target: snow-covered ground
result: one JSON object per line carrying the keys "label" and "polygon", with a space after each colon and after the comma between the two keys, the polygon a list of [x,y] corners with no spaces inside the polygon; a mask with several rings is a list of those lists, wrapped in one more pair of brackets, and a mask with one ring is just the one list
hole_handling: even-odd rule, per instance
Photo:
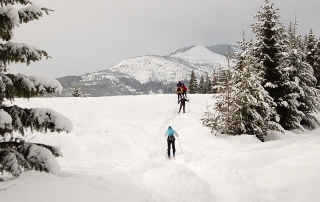
{"label": "snow-covered ground", "polygon": [[[177,114],[177,95],[144,95],[142,96],[127,96],[88,98],[36,98],[28,100],[18,99],[13,103],[23,107],[41,107],[50,108],[70,118],[73,123],[74,129],[73,133],[51,133],[43,134],[39,133],[29,134],[26,140],[60,146],[64,156],[57,159],[61,167],[61,174],[57,176],[52,174],[36,172],[26,172],[16,179],[6,177],[5,182],[0,182],[0,199],[4,202],[68,202],[74,201],[81,202],[142,202],[146,201],[151,202],[265,202],[316,202],[320,200],[320,128],[313,131],[299,132],[294,133],[288,131],[282,135],[275,135],[276,140],[263,143],[251,136],[227,136],[210,134],[210,129],[201,125],[201,116],[207,105],[214,102],[210,95],[191,95],[185,114]],[[163,135],[169,125],[173,127],[181,137],[176,142],[177,154],[176,158],[168,160],[165,156],[165,139]]]}

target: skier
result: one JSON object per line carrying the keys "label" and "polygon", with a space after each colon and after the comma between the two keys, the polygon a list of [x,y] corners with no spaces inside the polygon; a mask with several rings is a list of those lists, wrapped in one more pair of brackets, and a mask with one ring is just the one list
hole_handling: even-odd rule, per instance
{"label": "skier", "polygon": [[164,135],[165,135],[166,138],[167,136],[167,143],[168,147],[167,152],[168,158],[170,158],[170,148],[172,144],[173,155],[175,158],[175,151],[176,153],[175,144],[175,136],[178,137],[179,135],[173,130],[171,126],[169,126],[168,129]]}
{"label": "skier", "polygon": [[187,88],[183,83],[181,87],[183,91],[183,94],[181,95],[183,95],[187,98],[186,94],[187,90]]}
{"label": "skier", "polygon": [[183,108],[183,113],[185,113],[185,104],[186,100],[188,102],[190,101],[187,99],[182,95],[181,99],[178,101],[178,105],[180,102],[179,114],[181,110],[181,108]]}
{"label": "skier", "polygon": [[179,87],[180,87],[184,84],[180,81],[179,80],[176,86]]}

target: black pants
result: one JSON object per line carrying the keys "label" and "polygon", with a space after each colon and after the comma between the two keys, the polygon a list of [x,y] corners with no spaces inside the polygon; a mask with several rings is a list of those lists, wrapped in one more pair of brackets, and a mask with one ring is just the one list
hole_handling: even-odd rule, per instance
{"label": "black pants", "polygon": [[183,108],[183,113],[185,113],[185,103],[183,103],[181,102],[179,110],[179,114],[182,108]]}
{"label": "black pants", "polygon": [[182,97],[182,93],[177,93],[178,97],[178,102]]}
{"label": "black pants", "polygon": [[170,157],[170,152],[171,146],[172,144],[173,156],[175,156],[176,149],[175,148],[175,138],[171,136],[170,135],[167,139],[168,148],[167,151],[168,157]]}
{"label": "black pants", "polygon": [[185,98],[187,98],[186,91],[183,91],[183,94]]}

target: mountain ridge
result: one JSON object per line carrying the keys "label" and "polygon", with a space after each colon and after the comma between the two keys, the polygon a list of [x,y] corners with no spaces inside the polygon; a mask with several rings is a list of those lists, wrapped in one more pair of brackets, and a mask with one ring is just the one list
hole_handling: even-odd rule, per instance
{"label": "mountain ridge", "polygon": [[235,52],[236,50],[235,45],[228,45],[206,46],[192,46],[180,49],[174,52],[164,56],[152,55],[139,56],[126,59],[107,69],[97,72],[90,73],[80,76],[73,76],[58,78],[64,89],[62,92],[61,96],[72,96],[72,89],[76,85],[84,86],[85,93],[95,97],[103,96],[126,95],[134,95],[156,93],[173,93],[177,81],[181,80],[187,85],[192,71],[194,71],[197,77],[207,74],[212,74],[218,69],[225,68],[228,66],[226,57],[221,52],[225,49]]}

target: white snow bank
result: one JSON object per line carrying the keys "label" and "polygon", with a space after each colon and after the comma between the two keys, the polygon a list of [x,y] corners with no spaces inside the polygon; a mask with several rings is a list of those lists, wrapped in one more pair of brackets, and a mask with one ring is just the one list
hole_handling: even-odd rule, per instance
{"label": "white snow bank", "polygon": [[[59,176],[43,173],[29,172],[16,179],[8,179],[0,184],[0,189],[9,188],[0,192],[2,201],[22,201],[29,202],[52,201],[67,202],[72,201],[83,202],[92,201],[96,202],[131,201],[165,202],[188,201],[242,202],[255,201],[276,202],[280,201],[293,202],[303,201],[318,202],[320,195],[320,127],[315,130],[297,133],[287,131],[282,135],[274,134],[275,140],[263,143],[252,136],[228,136],[210,133],[210,129],[201,125],[201,116],[207,105],[214,103],[210,95],[189,95],[190,102],[186,103],[186,113],[177,114],[176,94],[166,95],[124,96],[93,98],[33,98],[29,101],[21,99],[16,99],[14,104],[23,107],[31,108],[48,107],[70,118],[74,127],[72,132],[68,134],[63,133],[47,134],[35,133],[32,141],[61,147],[64,156],[57,159],[61,168],[61,172]],[[166,143],[163,135],[169,125],[180,135],[176,142],[177,155],[175,159],[168,160],[165,156],[166,150]]]}

